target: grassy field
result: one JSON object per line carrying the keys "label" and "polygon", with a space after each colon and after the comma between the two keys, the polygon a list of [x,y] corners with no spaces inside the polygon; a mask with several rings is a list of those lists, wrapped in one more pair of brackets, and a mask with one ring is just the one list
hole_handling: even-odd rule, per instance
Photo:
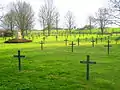
{"label": "grassy field", "polygon": [[[39,43],[42,38],[35,38],[33,42],[32,43],[14,44],[7,44],[1,43],[4,41],[3,38],[0,38],[0,86],[0,90],[119,90],[120,86],[120,56],[120,51],[119,46],[120,48],[120,43],[116,44],[117,43],[113,40],[118,36],[113,35],[111,38],[111,42],[112,46],[110,53],[110,55],[107,55],[107,49],[103,46],[107,44],[107,39],[102,42],[98,39],[98,44],[95,44],[95,47],[92,47],[91,42],[90,42],[92,37],[96,37],[96,35],[90,35],[83,37],[81,34],[80,39],[81,39],[80,43],[80,46],[77,46],[77,41],[75,40],[79,37],[77,36],[72,36],[68,38],[70,44],[73,40],[76,45],[74,48],[74,52],[71,52],[71,46],[65,46],[65,42],[64,41],[65,37],[64,36],[60,36],[58,37],[58,41],[56,41],[55,36],[51,36],[47,38],[44,47],[44,48],[43,52],[40,48],[40,44]],[[90,55],[90,59],[97,62],[98,63],[94,65],[90,65],[90,79],[88,82],[86,79],[86,65],[80,63],[80,60],[86,60],[86,55]],[[13,55],[16,55],[18,50],[21,50],[21,54],[27,56],[24,58],[22,58],[22,70],[20,73],[18,70],[18,59],[13,57]],[[83,39],[86,38],[86,37],[90,39],[86,41]],[[102,37],[106,37],[104,36],[100,36],[99,38]]]}

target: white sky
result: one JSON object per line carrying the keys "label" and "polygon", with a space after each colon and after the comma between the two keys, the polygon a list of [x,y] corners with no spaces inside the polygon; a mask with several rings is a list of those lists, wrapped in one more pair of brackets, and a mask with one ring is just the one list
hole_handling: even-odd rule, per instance
{"label": "white sky", "polygon": [[[63,27],[64,25],[64,17],[66,14],[68,10],[72,11],[75,17],[75,19],[77,27],[80,27],[85,25],[86,23],[87,25],[87,19],[89,15],[94,15],[94,13],[99,9],[97,8],[103,7],[107,5],[107,1],[109,0],[54,0],[54,4],[57,8],[60,14],[60,21],[59,26]],[[37,19],[38,19],[38,14],[40,6],[44,3],[44,0],[21,0],[24,1],[29,2],[32,6],[35,13],[35,20],[36,18],[35,25],[36,23],[35,28],[36,29],[41,29],[41,27]],[[6,6],[7,5],[11,2],[15,1],[17,0],[0,0],[0,5]]]}

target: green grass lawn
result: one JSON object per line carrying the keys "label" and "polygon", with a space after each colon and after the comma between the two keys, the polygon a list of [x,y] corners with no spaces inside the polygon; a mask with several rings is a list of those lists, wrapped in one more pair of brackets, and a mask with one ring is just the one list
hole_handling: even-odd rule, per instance
{"label": "green grass lawn", "polygon": [[[44,50],[42,51],[41,52],[39,41],[40,43],[41,38],[35,39],[32,43],[14,44],[2,44],[3,40],[1,37],[0,40],[0,90],[119,90],[120,86],[120,51],[119,47],[120,47],[119,42],[117,45],[113,39],[117,36],[112,36],[111,41],[112,46],[111,50],[110,55],[107,55],[107,50],[108,49],[103,46],[107,44],[107,41],[100,42],[100,40],[99,40],[97,45],[93,48],[90,41],[91,41],[91,36],[96,37],[96,35],[92,35],[88,36],[84,36],[90,39],[87,42],[83,40],[81,40],[80,45],[80,46],[75,45],[74,50],[73,54],[71,51],[71,46],[65,46],[64,37],[59,37],[57,42],[54,35],[47,38],[44,46]],[[90,65],[90,79],[88,82],[86,79],[86,65],[80,63],[80,60],[86,60],[86,55],[91,55],[90,59],[97,62],[98,63],[94,65]],[[22,58],[22,70],[20,73],[18,70],[18,59],[13,57],[13,55],[16,55],[18,50],[21,50],[21,54],[27,56],[24,58]],[[70,39],[69,44],[72,40],[77,44],[76,40],[78,36],[76,38],[73,36],[68,38]],[[85,37],[81,36],[80,39],[84,38]]]}

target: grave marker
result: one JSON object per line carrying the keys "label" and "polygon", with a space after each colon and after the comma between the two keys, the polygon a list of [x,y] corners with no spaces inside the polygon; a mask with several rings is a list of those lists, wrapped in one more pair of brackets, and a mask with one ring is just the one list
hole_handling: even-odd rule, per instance
{"label": "grave marker", "polygon": [[41,50],[43,50],[43,46],[44,42],[42,41],[40,42],[41,46]]}
{"label": "grave marker", "polygon": [[82,33],[83,35],[84,38],[84,33]]}
{"label": "grave marker", "polygon": [[56,34],[56,42],[58,40],[58,36]]}
{"label": "grave marker", "polygon": [[73,40],[72,43],[68,45],[71,45],[72,51],[73,53],[74,45],[77,45],[73,43]]}
{"label": "grave marker", "polygon": [[80,30],[79,32],[79,38],[80,36]]}
{"label": "grave marker", "polygon": [[110,38],[110,36],[108,36],[108,41]]}
{"label": "grave marker", "polygon": [[46,38],[44,37],[43,37],[43,38],[44,43]]}
{"label": "grave marker", "polygon": [[87,66],[86,71],[86,80],[89,80],[89,72],[90,68],[89,70],[89,64],[96,64],[96,62],[92,62],[90,61],[90,57],[91,56],[87,55],[87,61],[80,61],[80,63],[85,64],[86,64],[86,68]]}
{"label": "grave marker", "polygon": [[78,47],[80,44],[80,39],[78,37],[77,42],[78,40]]}
{"label": "grave marker", "polygon": [[21,70],[21,58],[22,58],[26,57],[24,55],[20,55],[20,50],[18,50],[18,55],[15,55],[13,56],[18,58],[18,66],[20,72]]}
{"label": "grave marker", "polygon": [[68,43],[68,40],[67,39],[64,40],[65,42],[66,47]]}
{"label": "grave marker", "polygon": [[92,47],[94,47],[94,42],[96,41],[92,40],[91,43],[92,41]]}
{"label": "grave marker", "polygon": [[101,42],[103,41],[103,38],[100,38]]}
{"label": "grave marker", "polygon": [[116,41],[116,44],[118,44],[118,40],[114,40]]}
{"label": "grave marker", "polygon": [[110,52],[110,47],[112,47],[112,45],[110,45],[110,41],[108,39],[108,45],[104,45],[104,47],[107,47],[108,52],[108,56]]}

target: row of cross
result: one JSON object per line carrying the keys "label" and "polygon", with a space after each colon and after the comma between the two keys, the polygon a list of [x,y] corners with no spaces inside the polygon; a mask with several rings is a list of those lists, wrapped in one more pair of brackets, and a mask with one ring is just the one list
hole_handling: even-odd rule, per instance
{"label": "row of cross", "polygon": [[[89,80],[89,76],[90,76],[89,74],[90,72],[89,73],[90,69],[89,70],[90,66],[88,65],[92,64],[96,64],[96,62],[94,62],[90,61],[90,57],[91,56],[87,55],[87,60],[85,61],[80,61],[80,63],[86,64],[86,80]],[[20,50],[18,50],[18,55],[15,55],[13,56],[18,58],[18,68],[20,72],[21,70],[21,58],[24,58],[25,56],[26,55],[21,55]]]}
{"label": "row of cross", "polygon": [[[110,41],[108,39],[108,44],[103,46],[106,47],[107,47],[108,54],[109,56],[110,48],[111,47],[113,46],[111,44],[110,46]],[[68,45],[72,45],[71,46],[71,49],[73,53],[74,47],[76,44],[74,44],[73,40],[71,44]],[[41,50],[43,50],[43,44],[46,44],[42,41],[40,42],[41,46]],[[92,47],[94,47],[94,44],[95,42],[93,38],[91,42],[92,42]],[[66,47],[68,44],[68,41],[67,39],[64,40],[65,42]],[[78,47],[80,44],[80,39],[78,38],[77,42],[78,40]]]}

